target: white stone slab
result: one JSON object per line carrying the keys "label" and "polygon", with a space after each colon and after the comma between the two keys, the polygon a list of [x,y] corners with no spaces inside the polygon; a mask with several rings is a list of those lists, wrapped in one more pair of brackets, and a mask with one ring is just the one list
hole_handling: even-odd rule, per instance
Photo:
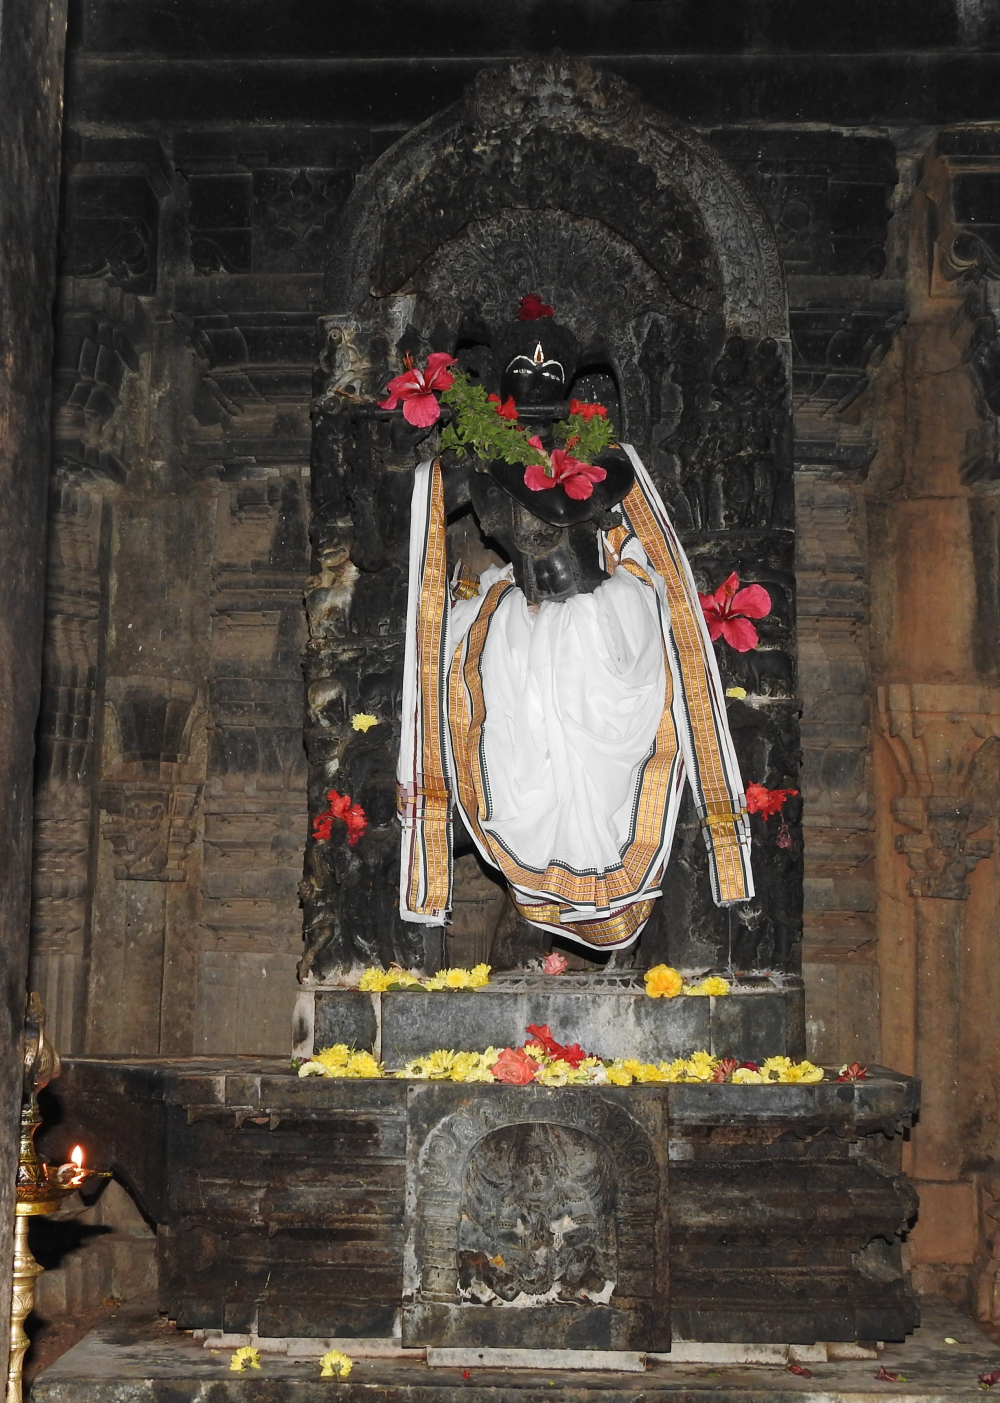
{"label": "white stone slab", "polygon": [[783,1366],[788,1362],[789,1346],[782,1344],[756,1344],[680,1341],[674,1340],[670,1352],[650,1353],[647,1357],[651,1362],[717,1365],[754,1365]]}
{"label": "white stone slab", "polygon": [[193,1335],[208,1350],[230,1351],[247,1346],[255,1348],[262,1354],[285,1355],[290,1358],[317,1358],[334,1349],[353,1358],[380,1359],[424,1359],[424,1348],[404,1348],[399,1337],[339,1338],[287,1337],[262,1337],[251,1334],[233,1334],[211,1329],[194,1331]]}
{"label": "white stone slab", "polygon": [[547,1349],[527,1349],[452,1347],[427,1347],[427,1364],[432,1367],[466,1368],[513,1368],[543,1370],[549,1369],[630,1372],[646,1372],[646,1355],[638,1352]]}

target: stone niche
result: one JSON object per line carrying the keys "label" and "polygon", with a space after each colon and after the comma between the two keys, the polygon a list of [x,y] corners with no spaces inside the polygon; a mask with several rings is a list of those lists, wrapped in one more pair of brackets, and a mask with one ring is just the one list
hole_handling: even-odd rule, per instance
{"label": "stone niche", "polygon": [[480,1347],[668,1350],[669,1322],[666,1096],[664,1089],[510,1087],[413,1084],[407,1090],[407,1170],[402,1343]]}

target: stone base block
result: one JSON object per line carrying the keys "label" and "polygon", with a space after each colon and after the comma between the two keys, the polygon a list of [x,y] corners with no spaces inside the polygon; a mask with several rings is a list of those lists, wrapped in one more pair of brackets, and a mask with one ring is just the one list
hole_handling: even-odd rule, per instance
{"label": "stone base block", "polygon": [[375,994],[339,989],[303,990],[296,1006],[294,1056],[305,1057],[326,1046],[341,1043],[374,1051],[389,1067],[400,1067],[415,1057],[438,1048],[473,1050],[522,1044],[529,1024],[549,1026],[557,1040],[579,1044],[604,1058],[637,1057],[644,1061],[671,1060],[699,1049],[742,1060],[758,1060],[771,1055],[804,1056],[803,990],[800,980],[789,977],[779,984],[766,980],[737,987],[737,992],[721,997],[679,996],[673,999],[647,997],[642,981],[631,976],[550,976],[513,974],[497,976],[482,990],[427,993],[408,991]]}

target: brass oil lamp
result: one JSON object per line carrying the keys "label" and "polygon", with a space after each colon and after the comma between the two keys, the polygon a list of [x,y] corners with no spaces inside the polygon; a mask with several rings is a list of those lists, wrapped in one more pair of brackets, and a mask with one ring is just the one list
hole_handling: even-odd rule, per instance
{"label": "brass oil lamp", "polygon": [[22,1403],[22,1377],[24,1356],[30,1342],[23,1326],[34,1305],[35,1282],[44,1270],[30,1251],[28,1236],[29,1218],[54,1213],[70,1195],[90,1180],[110,1177],[110,1173],[85,1168],[83,1147],[75,1146],[69,1162],[56,1167],[42,1160],[34,1146],[34,1136],[42,1120],[36,1096],[60,1070],[59,1056],[44,1034],[45,1013],[37,994],[32,994],[28,1004],[25,1029],[24,1078],[16,1194],[12,1302],[10,1332],[10,1353],[6,1403]]}

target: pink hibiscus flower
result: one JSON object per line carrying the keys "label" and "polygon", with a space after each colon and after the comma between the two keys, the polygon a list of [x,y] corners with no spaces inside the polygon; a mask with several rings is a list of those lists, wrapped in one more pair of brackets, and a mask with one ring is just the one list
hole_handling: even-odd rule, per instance
{"label": "pink hibiscus flower", "polygon": [[435,392],[443,392],[453,385],[453,377],[448,368],[456,359],[443,351],[429,355],[425,371],[415,366],[409,353],[405,355],[406,371],[390,380],[387,386],[387,398],[380,402],[380,408],[392,410],[401,402],[405,420],[416,427],[429,428],[439,419],[441,410]]}
{"label": "pink hibiscus flower", "polygon": [[771,600],[767,591],[756,583],[740,590],[738,573],[733,572],[712,594],[698,594],[711,638],[713,642],[721,636],[736,651],[743,652],[755,649],[759,641],[758,633],[749,620],[763,618],[771,612]]}
{"label": "pink hibiscus flower", "polygon": [[[524,482],[531,491],[547,490],[558,485],[563,486],[567,496],[575,500],[587,500],[593,493],[593,484],[605,480],[606,472],[603,468],[585,463],[575,458],[566,450],[556,448],[548,455],[551,475],[540,465],[530,465],[525,469]],[[541,453],[546,453],[537,434],[528,440],[529,444]]]}

